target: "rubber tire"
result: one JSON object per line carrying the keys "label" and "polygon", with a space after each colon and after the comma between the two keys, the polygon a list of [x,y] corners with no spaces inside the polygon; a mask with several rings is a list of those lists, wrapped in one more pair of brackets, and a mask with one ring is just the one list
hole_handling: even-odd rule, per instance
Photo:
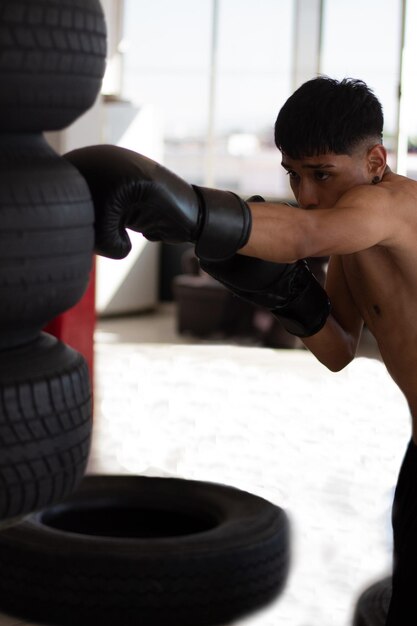
{"label": "rubber tire", "polygon": [[374,584],[363,592],[358,601],[356,606],[353,624],[355,626],[385,626],[392,592],[392,577],[388,577]]}
{"label": "rubber tire", "polygon": [[88,285],[93,256],[94,238],[94,210],[87,184],[77,170],[65,159],[58,156],[40,135],[10,135],[0,135],[0,349],[33,340],[48,321],[77,303]]}
{"label": "rubber tire", "polygon": [[99,92],[105,68],[106,50],[106,30],[104,16],[99,0],[0,0],[0,132],[37,132],[62,129],[70,124],[92,106]]}
{"label": "rubber tire", "polygon": [[14,615],[56,625],[81,626],[122,624],[126,626],[205,626],[225,623],[258,608],[277,597],[286,581],[289,561],[289,525],[284,511],[265,500],[237,489],[217,484],[180,479],[131,476],[87,476],[78,491],[64,503],[32,516],[26,521],[0,533],[0,561],[7,576],[0,577],[0,609]]}
{"label": "rubber tire", "polygon": [[32,343],[15,349],[0,351],[0,524],[7,520],[25,515],[60,501],[73,491],[80,483],[85,473],[90,445],[92,426],[89,374],[86,362],[80,354],[50,335],[43,333]]}

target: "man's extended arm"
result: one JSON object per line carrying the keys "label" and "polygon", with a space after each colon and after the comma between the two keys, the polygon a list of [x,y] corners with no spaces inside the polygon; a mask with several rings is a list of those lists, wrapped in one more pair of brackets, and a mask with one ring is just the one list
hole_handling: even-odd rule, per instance
{"label": "man's extended arm", "polygon": [[373,186],[361,185],[347,192],[333,208],[307,210],[276,203],[249,203],[252,220],[252,228],[246,245],[240,249],[239,253],[275,262],[291,262],[297,259],[318,256],[340,255],[354,253],[381,243],[389,243],[390,239],[396,235],[394,223],[395,217],[389,204],[386,192]]}
{"label": "man's extended arm", "polygon": [[99,253],[116,258],[124,257],[131,250],[126,228],[141,232],[149,239],[172,243],[189,241],[195,244],[197,256],[212,261],[230,259],[236,252],[274,262],[292,262],[305,257],[352,253],[383,242],[392,234],[392,213],[386,199],[387,194],[373,186],[356,187],[344,195],[334,208],[305,210],[278,203],[247,203],[234,193],[191,185],[157,163],[135,152],[114,146],[103,145],[79,149],[65,155],[85,177],[93,197],[96,219],[96,248]]}

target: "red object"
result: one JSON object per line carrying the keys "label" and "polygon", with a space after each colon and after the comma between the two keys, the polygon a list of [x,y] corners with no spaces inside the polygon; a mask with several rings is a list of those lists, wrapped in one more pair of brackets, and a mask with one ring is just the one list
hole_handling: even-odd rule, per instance
{"label": "red object", "polygon": [[96,319],[95,308],[95,272],[93,268],[88,287],[82,298],[75,306],[52,320],[47,325],[44,330],[53,335],[79,352],[86,358],[89,367],[91,382],[93,384],[94,362],[94,331]]}

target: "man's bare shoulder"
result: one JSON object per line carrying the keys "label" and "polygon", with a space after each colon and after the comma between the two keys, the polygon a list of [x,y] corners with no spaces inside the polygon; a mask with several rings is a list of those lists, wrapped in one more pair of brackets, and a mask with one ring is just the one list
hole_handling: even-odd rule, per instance
{"label": "man's bare shoulder", "polygon": [[397,174],[389,170],[382,180],[378,185],[375,185],[376,188],[380,188],[400,193],[403,192],[414,194],[417,197],[417,181],[409,177]]}
{"label": "man's bare shoulder", "polygon": [[390,172],[378,186],[384,194],[384,200],[387,204],[389,214],[394,218],[397,218],[404,227],[402,231],[402,236],[407,239],[411,235],[415,243],[417,234],[417,181],[407,177]]}
{"label": "man's bare shoulder", "polygon": [[387,222],[408,228],[417,229],[417,181],[403,176],[390,172],[384,176],[381,182],[375,185],[370,184],[354,186],[346,191],[339,200],[335,208],[355,209],[361,211],[365,219],[372,214]]}
{"label": "man's bare shoulder", "polygon": [[347,190],[341,197],[339,201],[341,205],[351,201],[360,202],[360,200],[366,198],[367,200],[382,199],[388,201],[393,197],[397,195],[406,194],[410,201],[417,201],[417,181],[407,177],[389,171],[378,184],[362,184],[354,186]]}

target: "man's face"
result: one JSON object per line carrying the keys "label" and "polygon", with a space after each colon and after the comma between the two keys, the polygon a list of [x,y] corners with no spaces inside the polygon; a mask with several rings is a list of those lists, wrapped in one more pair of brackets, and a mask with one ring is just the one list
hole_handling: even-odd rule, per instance
{"label": "man's face", "polygon": [[282,154],[282,165],[287,171],[290,178],[290,184],[296,200],[300,208],[307,209],[320,208],[324,209],[333,207],[343,194],[349,189],[358,185],[369,183],[369,174],[366,150],[349,155],[344,155],[328,153],[312,157],[307,157],[299,159],[294,159]]}

